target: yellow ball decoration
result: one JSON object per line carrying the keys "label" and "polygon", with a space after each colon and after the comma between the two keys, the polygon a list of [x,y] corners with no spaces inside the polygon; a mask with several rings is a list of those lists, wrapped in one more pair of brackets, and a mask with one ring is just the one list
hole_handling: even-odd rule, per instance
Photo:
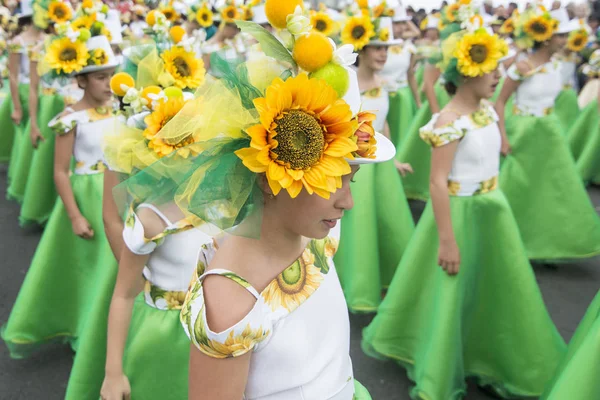
{"label": "yellow ball decoration", "polygon": [[286,28],[287,24],[287,16],[294,13],[297,6],[300,6],[304,10],[304,5],[302,0],[266,0],[265,5],[265,13],[269,21],[273,27],[280,29]]}
{"label": "yellow ball decoration", "polygon": [[147,14],[146,19],[146,23],[151,27],[155,25],[156,21],[156,10],[152,10]]}
{"label": "yellow ball decoration", "polygon": [[147,95],[152,94],[158,95],[161,91],[162,89],[158,86],[151,85],[143,89],[141,93],[141,97],[147,101],[147,105],[149,109],[150,107],[151,109],[152,99]]}
{"label": "yellow ball decoration", "polygon": [[135,86],[135,82],[134,78],[130,75],[124,72],[119,72],[112,77],[110,83],[110,87],[112,91],[116,96],[121,97],[125,96],[126,92],[120,85],[124,85],[130,88]]}
{"label": "yellow ball decoration", "polygon": [[172,39],[175,44],[179,43],[183,38],[186,33],[185,29],[181,26],[180,25],[176,25],[171,28],[169,32]]}
{"label": "yellow ball decoration", "polygon": [[333,54],[333,48],[327,37],[321,33],[313,32],[306,35],[300,36],[296,41],[293,52],[293,57],[297,64],[304,70],[308,72],[313,72],[318,70],[326,65],[332,60]]}

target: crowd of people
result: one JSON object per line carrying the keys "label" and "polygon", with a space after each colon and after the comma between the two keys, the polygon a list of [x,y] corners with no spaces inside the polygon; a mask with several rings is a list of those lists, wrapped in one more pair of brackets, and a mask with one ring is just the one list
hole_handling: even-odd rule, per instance
{"label": "crowd of people", "polygon": [[[464,398],[467,377],[496,398],[600,399],[600,295],[593,301],[570,343],[564,341],[547,312],[531,263],[553,266],[600,255],[600,220],[585,187],[600,182],[600,3],[505,5],[469,0],[446,1],[429,13],[395,2],[358,0],[342,4],[306,4],[300,0],[173,0],[145,1],[11,0],[0,7],[0,121],[0,162],[8,163],[7,196],[20,204],[19,224],[43,226],[43,234],[7,322],[2,320],[1,336],[13,358],[25,358],[56,341],[72,347],[75,355],[65,399],[187,399],[336,400],[371,399],[368,389],[355,380],[350,355],[349,312],[375,314],[362,336],[362,349],[368,356],[400,363],[413,383],[409,396],[414,399],[445,400]],[[415,224],[408,200],[427,201],[422,217]]]}

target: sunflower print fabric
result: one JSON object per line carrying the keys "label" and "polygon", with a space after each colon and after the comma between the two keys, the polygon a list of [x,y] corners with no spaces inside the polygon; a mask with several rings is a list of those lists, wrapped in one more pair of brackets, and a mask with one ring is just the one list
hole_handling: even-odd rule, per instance
{"label": "sunflower print fabric", "polygon": [[[216,251],[216,244],[204,245],[200,253],[197,274],[204,273],[193,283],[181,310],[180,319],[185,330],[194,345],[207,356],[220,359],[241,356],[251,351],[258,350],[268,342],[268,338],[272,335],[277,322],[293,312],[305,302],[312,294],[316,292],[327,277],[329,270],[329,260],[337,250],[337,240],[329,237],[322,240],[312,240],[300,257],[269,284],[260,294],[246,280],[232,272],[220,269],[204,272]],[[232,280],[250,292],[256,299],[256,303],[252,310],[239,322],[232,327],[220,333],[215,333],[210,330],[207,324],[202,282],[207,275],[219,275]]]}
{"label": "sunflower print fabric", "polygon": [[462,139],[467,132],[484,128],[498,121],[498,117],[491,104],[484,101],[480,108],[472,114],[459,117],[454,121],[447,125],[435,129],[435,125],[440,115],[436,114],[429,123],[422,127],[420,131],[420,137],[427,143],[433,147],[440,147],[448,144],[454,141]]}

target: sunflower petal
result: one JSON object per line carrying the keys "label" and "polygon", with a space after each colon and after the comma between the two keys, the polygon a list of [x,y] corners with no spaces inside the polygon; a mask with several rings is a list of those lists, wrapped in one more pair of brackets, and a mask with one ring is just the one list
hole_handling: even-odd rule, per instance
{"label": "sunflower petal", "polygon": [[284,167],[280,165],[276,162],[270,162],[268,167],[267,176],[271,179],[273,179],[278,181],[282,180],[285,176],[286,172]]}
{"label": "sunflower petal", "polygon": [[344,157],[350,153],[358,150],[358,146],[352,139],[344,137],[338,137],[328,145],[324,152],[324,154],[334,157]]}
{"label": "sunflower petal", "polygon": [[300,193],[303,187],[303,185],[301,181],[294,181],[293,184],[288,187],[287,190],[291,198],[296,198]]}
{"label": "sunflower petal", "polygon": [[258,173],[262,173],[267,171],[267,165],[260,163],[257,158],[259,151],[255,149],[251,148],[243,148],[234,152],[242,161],[245,166],[253,172]]}
{"label": "sunflower petal", "polygon": [[258,124],[251,127],[247,129],[247,133],[251,138],[251,144],[250,142],[251,147],[260,150],[267,145],[267,132],[262,125]]}
{"label": "sunflower petal", "polygon": [[330,176],[341,176],[347,174],[351,172],[350,166],[346,160],[342,158],[332,157],[325,154],[318,166],[323,172]]}

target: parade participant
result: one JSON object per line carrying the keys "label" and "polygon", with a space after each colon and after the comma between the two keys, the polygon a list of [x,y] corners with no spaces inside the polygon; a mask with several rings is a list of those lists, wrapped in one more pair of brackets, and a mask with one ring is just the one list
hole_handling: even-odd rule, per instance
{"label": "parade participant", "polygon": [[54,39],[55,45],[72,56],[70,60],[54,59],[56,69],[60,69],[66,73],[76,72],[78,85],[84,90],[84,97],[49,124],[57,136],[56,140],[54,179],[61,201],[57,201],[35,254],[8,321],[2,328],[2,336],[8,347],[12,357],[24,357],[44,343],[52,341],[69,342],[75,349],[77,339],[88,319],[90,310],[95,301],[101,278],[116,268],[115,261],[105,236],[102,221],[102,187],[104,166],[101,144],[103,135],[112,130],[115,122],[112,112],[112,96],[109,85],[110,79],[118,65],[106,36],[93,36],[86,42],[79,38],[73,42],[67,37]]}
{"label": "parade participant", "polygon": [[[397,265],[414,231],[414,224],[408,203],[405,196],[400,176],[412,172],[410,165],[395,161],[374,165],[364,165],[356,175],[356,182],[351,185],[355,208],[347,211],[341,222],[343,227],[340,240],[341,246],[335,257],[336,266],[350,312],[375,312],[380,303],[383,291],[390,283]],[[386,121],[389,107],[389,95],[379,74],[386,62],[389,47],[400,44],[401,39],[394,39],[391,17],[364,18],[365,13],[373,13],[373,9],[362,9],[357,20],[355,16],[350,18],[342,29],[342,38],[349,37],[344,34],[351,28],[355,30],[364,25],[379,26],[379,31],[373,31],[373,37],[359,50],[357,75],[363,113],[360,118],[365,121],[372,121],[373,129],[389,137],[389,126]]]}
{"label": "parade participant", "polygon": [[541,400],[559,400],[563,399],[584,400],[600,397],[600,383],[597,378],[600,371],[600,362],[599,358],[600,352],[600,292],[592,302],[569,343],[568,349],[554,378],[548,386],[546,392],[541,396]]}
{"label": "parade participant", "polygon": [[[556,57],[560,65],[563,87],[563,89],[556,100],[555,107],[557,115],[563,124],[564,132],[568,132],[579,115],[578,97],[579,87],[577,80],[577,69],[580,63],[581,58],[579,54],[586,46],[588,41],[588,36],[587,29],[583,21],[577,20],[571,20],[569,23],[569,35],[567,45],[558,52]],[[561,11],[566,13],[566,9]]]}
{"label": "parade participant", "polygon": [[442,43],[444,58],[440,64],[448,91],[454,95],[448,105],[421,129],[420,136],[433,148],[431,174],[431,199],[426,208],[375,318],[363,332],[363,350],[376,358],[395,360],[406,369],[415,386],[411,391],[411,398],[439,400],[464,398],[467,386],[465,379],[475,377],[478,383],[502,398],[540,395],[563,354],[565,346],[546,309],[519,235],[518,228],[505,197],[497,185],[500,161],[501,135],[493,105],[485,100],[492,97],[500,77],[498,66],[509,48],[502,40],[478,26],[467,25],[467,29],[453,34]]}
{"label": "parade participant", "polygon": [[21,202],[24,188],[23,180],[29,167],[33,153],[33,149],[29,140],[27,126],[29,118],[29,104],[27,100],[29,92],[29,69],[30,65],[29,56],[30,52],[44,37],[43,29],[35,25],[33,18],[32,0],[21,1],[21,9],[22,13],[19,17],[19,25],[21,32],[9,42],[9,76],[11,99],[13,108],[11,119],[14,124],[14,136],[8,171],[8,180],[7,197]]}
{"label": "parade participant", "polygon": [[598,157],[600,145],[600,50],[596,50],[590,57],[589,62],[583,68],[583,73],[588,77],[588,81],[580,95],[580,103],[582,110],[577,119],[569,131],[568,137],[571,151],[576,163],[577,170],[584,183],[600,183],[600,157]]}
{"label": "parade participant", "polygon": [[403,7],[399,6],[394,11],[392,19],[393,23],[393,36],[404,41],[389,48],[387,61],[384,68],[381,72],[382,79],[391,83],[397,87],[397,91],[390,93],[388,120],[391,139],[398,149],[402,141],[402,135],[406,135],[417,110],[421,108],[421,102],[415,75],[417,61],[416,48],[412,43],[415,33],[420,34],[418,30],[411,21]]}
{"label": "parade participant", "polygon": [[[0,89],[2,94],[0,100],[0,120],[5,121],[10,121],[12,112],[13,101],[10,95],[9,70],[8,66],[9,56],[8,45],[14,33],[12,29],[15,20],[12,16],[8,8],[0,6],[0,82],[2,82]],[[6,163],[10,160],[10,156],[15,136],[15,125],[11,123],[4,126],[0,133],[0,163]]]}
{"label": "parade participant", "polygon": [[[500,117],[500,129],[507,135],[510,143],[503,143],[503,153],[508,154],[511,146],[513,151],[504,161],[500,178],[500,184],[511,205],[530,259],[549,263],[591,257],[600,253],[600,221],[580,179],[566,140],[564,129],[553,109],[556,98],[562,89],[561,71],[552,56],[565,46],[569,30],[568,21],[558,21],[539,5],[522,14],[516,22],[516,44],[523,48],[531,47],[534,52],[511,67],[495,107]],[[505,119],[505,104],[514,93],[514,114]]]}
{"label": "parade participant", "polygon": [[[360,126],[355,114],[360,110],[360,96],[357,90],[348,93],[340,82],[356,89],[357,84],[343,67],[325,79],[316,78],[318,71],[331,63],[335,51],[325,36],[294,29],[295,42],[290,50],[269,34],[259,40],[267,53],[276,55],[278,61],[289,60],[295,72],[284,79],[273,73],[266,90],[260,90],[247,79],[255,74],[224,71],[222,80],[209,81],[201,88],[196,100],[189,103],[157,135],[167,143],[190,132],[199,132],[201,141],[183,148],[195,155],[182,164],[173,153],[123,183],[135,201],[166,204],[174,200],[185,215],[193,215],[226,232],[200,250],[198,274],[182,308],[181,321],[194,346],[190,355],[189,399],[212,398],[226,399],[279,397],[313,399],[334,398],[342,400],[369,398],[366,390],[355,383],[348,351],[349,337],[347,308],[332,259],[338,243],[330,234],[345,210],[353,207],[349,183],[358,167],[348,164],[389,160],[394,154],[393,145],[385,137],[366,131],[355,137]],[[276,0],[267,0],[266,13],[273,26],[286,27],[286,19],[301,2],[290,9]],[[327,348],[317,345],[324,337],[316,327],[327,326]],[[241,26],[253,30],[258,25],[244,21]],[[300,18],[309,18],[305,13],[291,21],[294,28]],[[248,89],[242,92],[230,89],[232,84]]]}
{"label": "parade participant", "polygon": [[[46,52],[45,42],[41,42],[33,49],[30,67],[29,109],[31,115],[36,117],[30,118],[29,136],[30,140],[27,146],[31,146],[35,149],[27,176],[21,179],[23,198],[19,218],[20,225],[24,225],[32,223],[42,225],[48,220],[57,198],[57,194],[53,178],[54,153],[55,135],[47,125],[53,118],[64,110],[65,106],[69,106],[80,100],[83,94],[82,90],[78,88],[74,78],[67,75],[55,75],[44,60]],[[48,5],[46,26],[54,25],[64,32],[69,29],[68,25],[74,14],[69,4],[54,0]]]}

